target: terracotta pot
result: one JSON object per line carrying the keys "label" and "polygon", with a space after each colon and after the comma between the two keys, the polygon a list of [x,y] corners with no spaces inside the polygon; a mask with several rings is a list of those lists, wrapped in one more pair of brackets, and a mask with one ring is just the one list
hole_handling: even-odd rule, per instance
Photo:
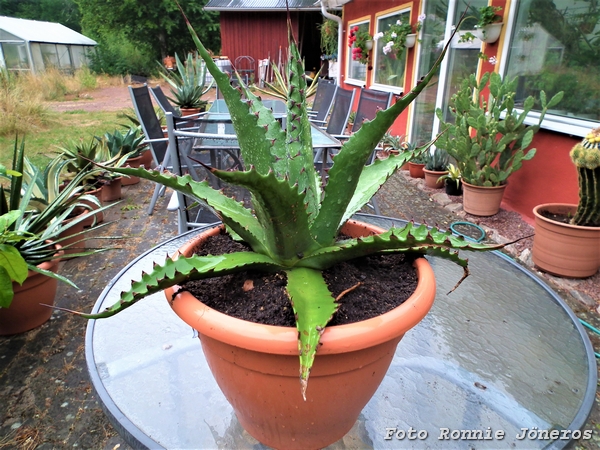
{"label": "terracotta pot", "polygon": [[507,185],[505,184],[500,186],[488,187],[471,185],[463,180],[463,207],[464,211],[472,215],[485,217],[494,215],[499,211],[505,189]]}
{"label": "terracotta pot", "polygon": [[[83,221],[84,227],[88,227],[94,225],[94,216],[95,218],[95,224],[99,224],[103,221],[104,217],[103,211],[100,211],[94,215]],[[103,186],[102,186],[94,190],[85,192],[86,194],[93,195],[101,201],[102,201],[102,192]],[[91,206],[93,211],[98,208],[98,207],[90,202],[84,200],[84,201],[80,202]]]}
{"label": "terracotta pot", "polygon": [[[143,151],[141,155],[140,166],[142,166],[147,169],[149,169],[153,168],[154,164],[153,157],[152,153],[150,149],[146,149],[148,150]],[[168,137],[168,134],[167,136],[164,137]]]}
{"label": "terracotta pot", "polygon": [[107,202],[115,201],[120,199],[122,195],[121,189],[123,177],[118,177],[112,179],[107,183],[103,185],[102,192],[102,201]]}
{"label": "terracotta pot", "polygon": [[425,164],[422,164],[410,162],[408,163],[409,169],[409,173],[412,178],[424,178],[424,168]]}
{"label": "terracotta pot", "polygon": [[[322,448],[342,438],[354,425],[361,411],[379,386],[392,360],[398,343],[406,331],[418,324],[431,308],[435,295],[435,278],[428,262],[421,257],[416,263],[419,281],[414,294],[400,306],[383,315],[357,323],[326,328],[308,381],[307,400],[303,401],[300,388],[297,334],[296,328],[261,325],[230,317],[206,306],[188,292],[179,293],[171,303],[173,310],[188,324],[198,330],[204,353],[210,368],[223,393],[231,404],[241,425],[254,437],[264,444],[277,448],[294,449]],[[352,222],[343,228],[344,233],[356,236],[380,233],[381,229],[364,224]],[[191,254],[198,241],[220,232],[220,228],[214,228],[196,238],[180,249],[185,254]],[[167,299],[172,299],[173,289],[165,290]]]}
{"label": "terracotta pot", "polygon": [[434,171],[423,168],[424,175],[425,181],[426,186],[431,188],[440,189],[444,186],[444,180],[437,181],[443,175],[448,173],[448,171]]}
{"label": "terracotta pot", "polygon": [[180,108],[181,115],[182,117],[185,116],[193,115],[197,114],[201,112],[201,108]]}
{"label": "terracotta pot", "polygon": [[535,232],[532,251],[532,258],[535,265],[542,270],[555,275],[572,278],[584,278],[595,274],[600,267],[600,227],[590,227],[567,224],[554,221],[541,215],[541,211],[546,211],[552,213],[574,215],[578,205],[564,204],[542,204],[535,207],[533,211],[535,218]]}
{"label": "terracotta pot", "polygon": [[[68,255],[81,252],[85,250],[86,246],[84,241],[79,243],[75,245],[71,245],[84,238],[80,235],[75,237],[75,235],[83,231],[85,226],[84,225],[86,221],[84,220],[72,226],[68,229],[62,232],[59,236],[59,238],[67,238],[60,241],[60,245],[64,248],[64,252],[65,256],[63,259],[68,259]],[[75,220],[78,216],[68,219],[62,222],[67,223]],[[85,213],[85,211],[80,214],[81,215]]]}
{"label": "terracotta pot", "polygon": [[[28,331],[42,325],[51,317],[53,310],[46,306],[41,306],[40,302],[49,305],[53,305],[55,296],[57,289],[57,280],[53,278],[43,275],[37,272],[29,271],[26,279],[22,285],[13,282],[14,299],[8,308],[0,308],[0,335],[11,335]],[[41,263],[38,267],[56,273],[58,269],[59,259],[48,262]]]}
{"label": "terracotta pot", "polygon": [[[142,158],[143,157],[139,156],[134,158],[127,158],[125,165],[134,168],[139,168],[141,164]],[[124,186],[132,185],[136,184],[140,182],[140,178],[136,176],[130,176],[128,177],[123,177],[122,184]]]}

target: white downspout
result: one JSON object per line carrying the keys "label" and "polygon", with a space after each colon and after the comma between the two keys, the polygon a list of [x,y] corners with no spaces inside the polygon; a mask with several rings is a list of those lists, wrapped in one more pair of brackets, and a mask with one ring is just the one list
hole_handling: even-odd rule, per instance
{"label": "white downspout", "polygon": [[338,23],[338,72],[336,82],[339,87],[341,84],[341,72],[342,74],[341,65],[341,54],[343,47],[343,34],[342,19],[338,16],[331,14],[327,12],[325,4],[327,0],[321,0],[321,10],[322,14],[325,18],[333,20]]}

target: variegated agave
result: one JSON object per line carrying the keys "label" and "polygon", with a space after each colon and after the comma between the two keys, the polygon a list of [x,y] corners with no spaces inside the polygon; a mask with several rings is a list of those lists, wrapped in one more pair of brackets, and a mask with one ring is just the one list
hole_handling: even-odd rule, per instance
{"label": "variegated agave", "polygon": [[467,276],[467,262],[452,249],[487,250],[501,247],[470,243],[450,233],[411,224],[401,228],[394,228],[378,236],[336,242],[338,231],[347,220],[367,203],[389,176],[414,155],[426,151],[427,146],[365,165],[371,153],[394,121],[425,87],[437,70],[445,51],[429,73],[409,94],[399,99],[387,110],[378,112],[375,119],[365,123],[343,146],[330,170],[327,184],[322,188],[320,177],[314,168],[310,126],[305,107],[305,83],[303,65],[295,43],[290,39],[288,74],[287,126],[285,131],[256,95],[241,83],[246,99],[241,99],[241,92],[230,85],[228,77],[220,71],[188,23],[200,54],[218,85],[228,106],[246,167],[245,171],[211,171],[215,176],[229,183],[247,188],[252,194],[252,210],[210,187],[207,181],[195,182],[188,176],[177,177],[143,169],[115,168],[115,172],[142,177],[162,184],[194,197],[215,211],[233,236],[241,239],[251,246],[253,252],[170,259],[133,284],[128,292],[123,293],[119,302],[101,313],[83,315],[94,319],[112,316],[146,296],[190,279],[217,277],[234,272],[252,269],[286,272],[287,290],[297,318],[300,358],[300,380],[304,394],[321,333],[338,307],[323,278],[321,271],[339,262],[371,254],[389,252],[414,252],[445,257],[462,266]]}

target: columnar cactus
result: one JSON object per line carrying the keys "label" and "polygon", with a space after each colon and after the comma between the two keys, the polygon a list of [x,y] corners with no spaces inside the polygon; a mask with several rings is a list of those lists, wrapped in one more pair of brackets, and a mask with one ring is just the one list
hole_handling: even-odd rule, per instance
{"label": "columnar cactus", "polygon": [[593,130],[583,139],[581,143],[576,144],[570,152],[570,156],[578,171],[579,189],[579,201],[576,213],[570,223],[583,226],[600,226],[600,127]]}
{"label": "columnar cactus", "polygon": [[467,276],[467,261],[452,250],[461,248],[478,251],[497,249],[503,246],[471,243],[448,232],[410,224],[400,229],[394,228],[378,236],[337,241],[338,231],[347,220],[364,206],[390,176],[409,159],[424,152],[431,144],[365,165],[378,143],[396,119],[427,85],[438,69],[447,47],[421,83],[385,111],[379,111],[374,120],[365,123],[343,146],[335,157],[324,189],[314,166],[310,126],[305,105],[306,85],[303,64],[294,41],[290,38],[288,73],[287,125],[285,130],[255,94],[239,80],[246,99],[242,99],[240,91],[230,85],[228,76],[221,72],[188,23],[200,55],[220,88],[229,110],[245,165],[246,171],[224,171],[212,169],[213,174],[226,182],[247,188],[252,194],[252,209],[248,209],[219,191],[213,190],[206,181],[196,182],[188,175],[180,177],[142,169],[116,168],[117,173],[139,176],[162,184],[194,197],[215,211],[232,234],[244,240],[254,251],[219,255],[183,257],[167,261],[133,284],[117,304],[98,314],[83,316],[89,318],[99,318],[111,316],[149,295],[187,280],[215,277],[246,270],[279,271],[287,276],[287,291],[296,316],[299,339],[300,377],[303,396],[321,335],[338,306],[323,278],[322,271],[336,263],[367,255],[394,252],[410,252],[435,255],[447,258],[463,267]]}

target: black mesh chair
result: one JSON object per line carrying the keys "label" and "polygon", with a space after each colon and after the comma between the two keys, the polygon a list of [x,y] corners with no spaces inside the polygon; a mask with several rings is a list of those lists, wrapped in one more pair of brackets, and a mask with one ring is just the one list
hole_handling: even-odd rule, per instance
{"label": "black mesh chair", "polygon": [[349,90],[338,87],[335,94],[332,109],[326,129],[327,133],[336,137],[344,134],[345,129],[346,129],[354,101],[356,89]]}
{"label": "black mesh chair", "polygon": [[[168,163],[168,140],[165,136],[159,120],[154,109],[148,88],[146,85],[139,87],[135,87],[129,86],[130,94],[135,112],[146,138],[145,142],[149,145],[153,157],[154,165],[159,171],[165,169]],[[157,185],[153,194],[148,210],[148,215],[152,214],[157,200],[163,186]]]}
{"label": "black mesh chair", "polygon": [[309,112],[310,120],[318,124],[325,124],[332,106],[336,92],[338,87],[334,80],[320,79],[317,84],[317,88],[311,110]]}
{"label": "black mesh chair", "polygon": [[386,109],[391,105],[392,93],[390,92],[384,92],[371,90],[362,88],[356,113],[356,117],[351,132],[356,132],[362,125],[365,120],[373,120],[378,110]]}
{"label": "black mesh chair", "polygon": [[[349,90],[337,87],[331,112],[326,129],[327,133],[335,137],[342,136],[347,126],[350,114],[352,110],[356,89]],[[315,152],[314,159],[315,165],[319,171],[323,180],[325,180],[327,168],[331,166],[332,161],[329,149],[318,148]]]}

